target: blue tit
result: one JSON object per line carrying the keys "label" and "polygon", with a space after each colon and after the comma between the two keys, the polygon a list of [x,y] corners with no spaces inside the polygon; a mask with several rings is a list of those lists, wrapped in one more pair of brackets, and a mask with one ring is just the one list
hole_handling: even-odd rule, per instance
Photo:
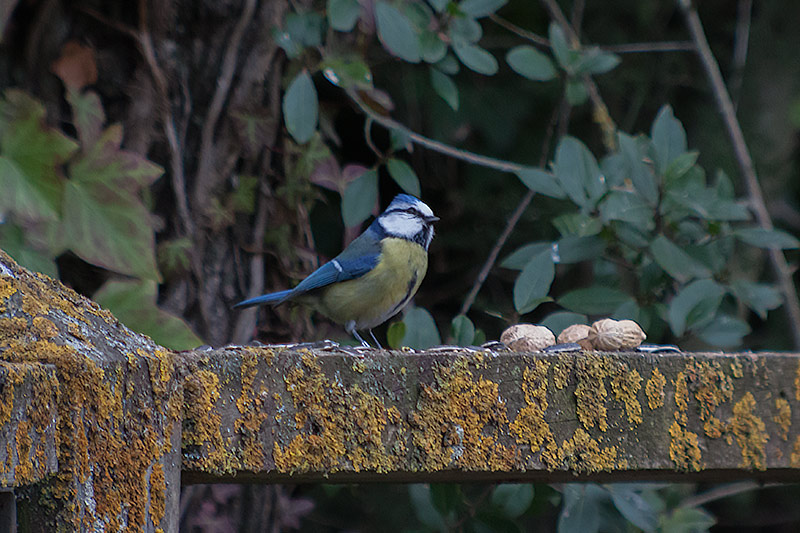
{"label": "blue tit", "polygon": [[289,300],[307,305],[340,324],[364,346],[369,346],[357,332],[367,329],[379,348],[380,346],[371,329],[383,323],[401,311],[416,293],[427,270],[427,251],[434,235],[433,223],[439,220],[425,203],[408,194],[398,194],[384,212],[358,237],[337,256],[317,269],[292,289],[259,296],[236,304],[234,308],[244,308],[264,304],[278,305]]}

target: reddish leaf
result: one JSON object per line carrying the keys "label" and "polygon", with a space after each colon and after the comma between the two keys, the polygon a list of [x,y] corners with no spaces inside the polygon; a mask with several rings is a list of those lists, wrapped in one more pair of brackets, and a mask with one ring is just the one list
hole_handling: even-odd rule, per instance
{"label": "reddish leaf", "polygon": [[95,58],[94,49],[72,40],[65,43],[62,48],[61,55],[51,66],[52,72],[59,77],[67,88],[79,90],[86,86],[96,83],[98,76],[97,66]]}

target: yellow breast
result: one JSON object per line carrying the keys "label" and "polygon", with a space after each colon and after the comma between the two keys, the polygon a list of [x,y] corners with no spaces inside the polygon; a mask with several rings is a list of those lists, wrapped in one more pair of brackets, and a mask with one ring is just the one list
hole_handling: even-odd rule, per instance
{"label": "yellow breast", "polygon": [[399,312],[407,304],[417,291],[427,270],[427,253],[423,247],[416,243],[399,238],[386,238],[382,241],[381,256],[375,268],[360,278],[332,285],[323,292],[318,304],[318,310],[336,322],[343,324],[355,320],[356,329],[370,329],[384,322]]}

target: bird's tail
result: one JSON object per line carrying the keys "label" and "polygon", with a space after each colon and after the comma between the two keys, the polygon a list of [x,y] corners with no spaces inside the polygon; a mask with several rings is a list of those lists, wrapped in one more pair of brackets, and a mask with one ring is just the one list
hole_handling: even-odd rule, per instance
{"label": "bird's tail", "polygon": [[290,297],[293,291],[291,289],[263,295],[242,301],[234,305],[233,308],[247,308],[259,305],[266,304],[276,305],[282,303]]}

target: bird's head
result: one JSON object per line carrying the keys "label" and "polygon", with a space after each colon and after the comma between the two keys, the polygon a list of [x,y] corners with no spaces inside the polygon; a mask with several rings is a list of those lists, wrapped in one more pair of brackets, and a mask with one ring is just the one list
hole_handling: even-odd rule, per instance
{"label": "bird's head", "polygon": [[405,194],[398,194],[384,212],[380,215],[376,221],[387,235],[416,242],[427,250],[432,240],[434,233],[433,223],[439,220],[433,213],[429,206],[413,196]]}

